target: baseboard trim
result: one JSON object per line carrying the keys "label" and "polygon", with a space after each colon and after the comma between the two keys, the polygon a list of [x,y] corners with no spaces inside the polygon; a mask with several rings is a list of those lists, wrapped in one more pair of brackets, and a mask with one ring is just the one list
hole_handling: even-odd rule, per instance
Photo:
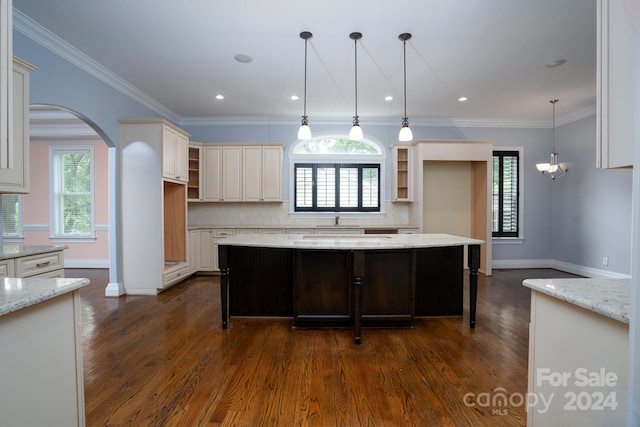
{"label": "baseboard trim", "polygon": [[520,259],[498,260],[492,260],[492,269],[519,269],[550,268],[569,273],[591,278],[630,278],[630,275],[626,274],[579,265],[551,259]]}

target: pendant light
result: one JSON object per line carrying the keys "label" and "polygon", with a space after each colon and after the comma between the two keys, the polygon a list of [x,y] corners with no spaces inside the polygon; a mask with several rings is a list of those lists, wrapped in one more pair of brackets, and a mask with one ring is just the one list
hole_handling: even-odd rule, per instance
{"label": "pendant light", "polygon": [[409,125],[408,119],[406,111],[406,65],[406,41],[410,39],[413,36],[409,33],[403,33],[398,36],[399,39],[403,41],[403,56],[404,78],[404,116],[402,119],[402,126],[398,136],[399,141],[405,142],[413,140],[413,135]]}
{"label": "pendant light", "polygon": [[552,151],[550,155],[550,163],[539,163],[535,165],[538,171],[554,180],[557,177],[564,176],[574,164],[570,162],[564,162],[558,163],[558,155],[555,151],[555,106],[559,99],[554,99],[549,101],[553,106],[552,148]]}
{"label": "pendant light", "polygon": [[312,36],[312,32],[305,31],[300,33],[300,37],[305,41],[305,54],[304,77],[304,98],[303,102],[304,108],[301,124],[297,136],[299,140],[306,140],[311,139],[311,131],[308,125],[308,117],[306,113],[307,86],[307,45],[308,41]]}
{"label": "pendant light", "polygon": [[353,118],[353,125],[350,131],[349,136],[350,140],[358,141],[363,139],[363,132],[359,124],[359,118],[357,110],[357,97],[358,93],[357,88],[357,44],[358,40],[362,38],[362,34],[359,32],[352,32],[349,36],[354,42],[354,57],[355,65],[354,69],[355,79],[355,115]]}

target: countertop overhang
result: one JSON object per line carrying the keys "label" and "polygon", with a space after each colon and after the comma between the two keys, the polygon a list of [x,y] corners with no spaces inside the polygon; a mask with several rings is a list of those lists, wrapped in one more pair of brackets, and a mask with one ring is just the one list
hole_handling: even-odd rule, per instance
{"label": "countertop overhang", "polygon": [[558,278],[556,279],[527,279],[523,281],[523,285],[534,290],[586,309],[624,323],[629,324],[630,302],[630,279],[625,278],[617,279],[583,278]]}
{"label": "countertop overhang", "polygon": [[83,278],[3,278],[0,283],[0,316],[8,314],[19,310],[76,290],[82,288],[90,283],[89,279]]}
{"label": "countertop overhang", "polygon": [[27,256],[59,251],[69,248],[65,245],[7,245],[2,246],[2,251],[0,251],[0,260],[12,259]]}
{"label": "countertop overhang", "polygon": [[446,234],[321,234],[244,234],[224,238],[217,241],[217,245],[264,247],[302,249],[365,250],[415,248],[440,247],[484,244],[485,242],[481,240]]}

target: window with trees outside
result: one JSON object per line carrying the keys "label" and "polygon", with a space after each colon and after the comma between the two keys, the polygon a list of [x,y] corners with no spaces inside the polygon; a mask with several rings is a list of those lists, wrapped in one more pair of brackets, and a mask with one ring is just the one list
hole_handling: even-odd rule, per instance
{"label": "window with trees outside", "polygon": [[381,188],[381,167],[383,156],[381,147],[370,141],[360,141],[331,137],[323,137],[299,143],[293,149],[294,212],[380,212]]}
{"label": "window with trees outside", "polygon": [[95,238],[94,228],[93,155],[93,148],[68,148],[52,147],[50,151],[51,169],[50,191],[51,201],[51,238]]}
{"label": "window with trees outside", "polygon": [[519,161],[520,155],[519,151],[513,150],[493,151],[492,221],[492,233],[493,237],[519,237],[519,211],[520,205],[519,201],[520,197],[519,184]]}
{"label": "window with trees outside", "polygon": [[18,194],[2,194],[2,211],[3,237],[8,238],[19,238],[23,237],[22,216],[22,197]]}

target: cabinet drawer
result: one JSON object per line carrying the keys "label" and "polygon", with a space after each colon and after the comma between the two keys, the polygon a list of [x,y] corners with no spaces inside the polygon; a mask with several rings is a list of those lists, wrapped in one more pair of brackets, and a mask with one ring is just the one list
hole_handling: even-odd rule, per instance
{"label": "cabinet drawer", "polygon": [[0,278],[13,277],[15,277],[14,264],[13,258],[8,260],[6,260],[0,261]]}
{"label": "cabinet drawer", "polygon": [[43,273],[36,275],[29,276],[29,278],[65,278],[64,269],[57,269],[59,270],[55,270]]}
{"label": "cabinet drawer", "polygon": [[213,236],[216,237],[225,237],[232,236],[236,234],[236,230],[234,229],[214,229],[213,232]]}
{"label": "cabinet drawer", "polygon": [[184,263],[177,266],[167,270],[163,274],[163,288],[167,287],[185,279],[189,276],[189,269],[188,264]]}
{"label": "cabinet drawer", "polygon": [[28,277],[64,268],[63,267],[63,251],[44,254],[39,254],[15,259],[16,263],[16,277]]}

